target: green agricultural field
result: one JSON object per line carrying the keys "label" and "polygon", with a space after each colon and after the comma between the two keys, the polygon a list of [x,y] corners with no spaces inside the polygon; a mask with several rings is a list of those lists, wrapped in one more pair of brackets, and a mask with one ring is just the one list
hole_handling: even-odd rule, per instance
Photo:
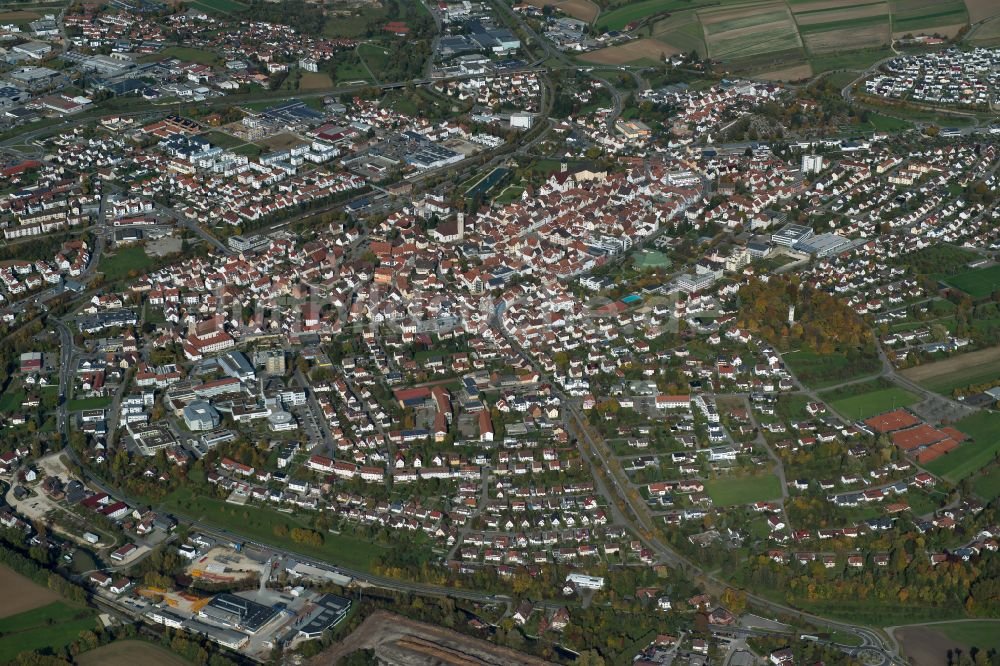
{"label": "green agricultural field", "polygon": [[813,5],[817,0],[789,0],[788,4],[791,10],[795,13],[796,17],[820,16],[845,9],[859,9],[865,7],[879,6],[884,4],[884,0],[865,0],[848,5],[846,3],[836,6],[826,6],[822,2],[818,8],[806,9],[800,9],[801,5]]}
{"label": "green agricultural field", "polygon": [[927,469],[936,475],[943,476],[951,482],[956,483],[981,469],[995,459],[997,452],[1000,452],[1000,413],[990,412],[981,412],[952,424],[955,428],[971,437],[972,441],[967,441],[951,452],[934,460],[927,464]]}
{"label": "green agricultural field", "polygon": [[[975,385],[990,383],[1000,378],[1000,347],[992,347],[949,357],[943,360],[916,366],[901,371],[906,378],[919,384],[929,390],[946,395],[952,395],[954,390]],[[947,323],[954,324],[954,319],[948,319]]]}
{"label": "green agricultural field", "polygon": [[290,538],[277,536],[274,532],[274,525],[284,525],[290,529],[296,527],[311,528],[308,520],[261,506],[238,506],[221,500],[195,495],[190,488],[181,488],[166,497],[163,503],[164,508],[184,514],[221,528],[234,531],[252,540],[281,547],[329,562],[351,568],[369,571],[383,548],[371,541],[347,535],[323,533],[323,545],[317,546],[293,542]]}
{"label": "green agricultural field", "polygon": [[705,482],[706,491],[716,506],[727,506],[749,504],[761,501],[767,501],[781,498],[782,492],[780,481],[776,476],[768,475],[762,475],[753,477],[716,479]]}
{"label": "green agricultural field", "polygon": [[1000,466],[993,466],[988,472],[980,476],[976,477],[972,484],[973,491],[986,502],[990,502],[1000,496]]}
{"label": "green agricultural field", "polygon": [[779,25],[763,30],[756,30],[750,34],[712,40],[709,41],[709,48],[713,58],[728,60],[735,60],[762,55],[772,56],[780,52],[787,52],[790,57],[803,55],[797,34],[793,31],[789,31],[786,26]]}
{"label": "green agricultural field", "polygon": [[873,63],[892,54],[889,49],[868,49],[839,53],[833,53],[810,57],[810,63],[815,71],[818,72],[841,69],[864,70]]}
{"label": "green agricultural field", "polygon": [[1000,290],[1000,263],[986,268],[977,269],[958,274],[946,279],[945,284],[965,292],[975,299],[988,297],[995,291]]}
{"label": "green agricultural field", "polygon": [[653,37],[672,45],[682,52],[687,53],[696,50],[701,57],[707,57],[707,49],[704,39],[704,31],[696,12],[676,13],[670,17],[657,21],[653,26]]}
{"label": "green agricultural field", "polygon": [[114,282],[129,277],[140,275],[151,262],[143,247],[134,246],[116,250],[113,254],[104,254],[100,261],[98,269],[104,276],[106,282]]}
{"label": "green agricultural field", "polygon": [[798,24],[799,33],[803,35],[814,33],[828,32],[833,30],[854,29],[864,28],[872,26],[888,26],[888,15],[879,15],[839,20],[822,23]]}
{"label": "green agricultural field", "polygon": [[964,2],[960,0],[900,0],[892,0],[891,5],[893,17],[892,25],[894,34],[922,31],[933,32],[940,28],[968,23],[969,18]]}
{"label": "green agricultural field", "polygon": [[889,387],[835,400],[830,402],[833,409],[846,418],[854,420],[867,418],[896,408],[908,406],[919,401],[918,396],[904,389],[896,387]]}
{"label": "green agricultural field", "polygon": [[739,16],[721,21],[717,21],[706,24],[705,31],[709,36],[724,32],[757,26],[768,23],[780,22],[786,20],[788,16],[787,11],[783,8],[775,10],[761,12],[757,12],[750,16]]}
{"label": "green agricultural field", "polygon": [[81,632],[95,629],[97,625],[95,614],[91,609],[57,601],[50,604],[0,620],[0,663],[11,663],[20,652],[46,649],[58,650],[76,640]]}
{"label": "green agricultural field", "polygon": [[610,30],[622,30],[628,24],[654,15],[672,11],[690,9],[697,5],[686,0],[645,0],[638,2],[631,2],[606,13],[602,13],[595,24],[598,29],[603,28]]}
{"label": "green agricultural field", "polygon": [[987,383],[1000,378],[1000,361],[996,361],[978,367],[968,368],[941,375],[932,379],[920,382],[921,386],[936,393],[948,396],[953,395],[953,391],[960,388]]}
{"label": "green agricultural field", "polygon": [[902,605],[886,601],[882,602],[872,599],[859,599],[851,601],[823,601],[809,602],[799,599],[790,599],[792,606],[821,616],[874,627],[897,626],[924,621],[935,621],[943,619],[960,619],[966,616],[963,607],[957,604],[947,605],[930,605],[920,606],[913,604]]}
{"label": "green agricultural field", "polygon": [[[888,3],[863,0],[855,4],[831,6],[812,0],[788,0],[784,3],[767,0],[723,0],[719,2],[704,0],[640,0],[609,8],[595,22],[596,29],[623,30],[629,24],[654,19],[651,35],[639,30],[636,35],[659,39],[684,52],[695,50],[752,69],[796,66],[807,55],[813,73],[841,68],[862,69],[890,53],[888,46],[892,34],[901,35],[908,32],[945,33],[953,37],[960,26],[968,23],[969,15],[963,0],[892,0]],[[712,14],[723,19],[712,22]]]}

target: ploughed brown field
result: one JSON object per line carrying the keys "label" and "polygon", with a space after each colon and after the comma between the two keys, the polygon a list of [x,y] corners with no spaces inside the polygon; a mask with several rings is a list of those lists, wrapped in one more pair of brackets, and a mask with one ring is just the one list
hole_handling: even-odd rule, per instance
{"label": "ploughed brown field", "polygon": [[600,11],[599,6],[590,0],[525,0],[526,3],[535,7],[542,8],[547,5],[550,5],[571,17],[577,19],[591,23],[596,19]]}
{"label": "ploughed brown field", "polygon": [[965,646],[961,645],[929,626],[912,626],[894,630],[894,635],[900,644],[905,655],[909,657],[913,666],[940,666],[947,663],[947,650],[957,648],[965,650]]}
{"label": "ploughed brown field", "polygon": [[661,40],[655,39],[640,39],[623,44],[593,51],[580,56],[580,60],[596,64],[619,65],[643,59],[659,61],[665,56],[679,54],[680,50]]}
{"label": "ploughed brown field", "polygon": [[0,566],[0,589],[3,593],[0,597],[0,618],[10,617],[51,603],[60,599],[54,591],[38,585],[5,566]]}
{"label": "ploughed brown field", "polygon": [[109,644],[80,655],[76,658],[76,662],[81,666],[189,666],[189,662],[161,647],[143,641],[133,640],[127,640]]}

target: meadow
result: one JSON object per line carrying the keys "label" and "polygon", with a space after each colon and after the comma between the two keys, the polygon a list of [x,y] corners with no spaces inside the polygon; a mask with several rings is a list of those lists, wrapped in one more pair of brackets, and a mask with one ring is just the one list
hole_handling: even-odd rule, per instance
{"label": "meadow", "polygon": [[99,271],[104,275],[106,282],[114,282],[127,277],[140,274],[151,262],[143,247],[133,246],[116,250],[112,253],[102,255],[99,265]]}
{"label": "meadow", "polygon": [[782,492],[780,481],[776,476],[768,475],[750,477],[713,479],[705,482],[705,490],[716,506],[726,506],[750,504],[760,501],[767,501],[781,498]]}
{"label": "meadow", "polygon": [[242,506],[228,503],[223,500],[194,495],[190,488],[181,488],[165,498],[162,506],[223,529],[235,531],[255,541],[278,546],[342,566],[369,571],[375,559],[384,549],[371,541],[347,535],[323,533],[323,543],[318,546],[293,542],[286,537],[278,537],[273,530],[275,525],[310,528],[309,522],[290,514],[259,506]]}
{"label": "meadow", "polygon": [[975,478],[972,483],[973,490],[980,498],[986,502],[990,502],[1000,496],[1000,466],[993,466],[983,474]]}
{"label": "meadow", "polygon": [[859,358],[855,360],[842,353],[820,354],[807,349],[785,353],[783,357],[799,380],[813,388],[822,388],[853,380],[859,377],[877,372],[879,364],[877,359],[871,359]]}
{"label": "meadow", "polygon": [[107,408],[112,402],[111,396],[98,396],[95,397],[75,399],[67,401],[67,410],[71,412],[77,411]]}

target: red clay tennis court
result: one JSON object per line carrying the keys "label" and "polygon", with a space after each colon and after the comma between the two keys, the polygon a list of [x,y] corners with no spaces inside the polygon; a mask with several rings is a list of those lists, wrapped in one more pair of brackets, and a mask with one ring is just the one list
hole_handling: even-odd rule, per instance
{"label": "red clay tennis court", "polygon": [[901,409],[869,418],[864,421],[867,425],[880,433],[886,433],[904,429],[920,424],[920,420],[908,411]]}

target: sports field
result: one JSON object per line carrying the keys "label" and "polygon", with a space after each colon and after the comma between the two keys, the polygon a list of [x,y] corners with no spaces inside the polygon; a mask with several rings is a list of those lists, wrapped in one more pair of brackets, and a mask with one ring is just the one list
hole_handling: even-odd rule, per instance
{"label": "sports field", "polygon": [[993,461],[1000,448],[1000,413],[988,412],[981,412],[954,423],[953,427],[970,436],[972,440],[963,443],[956,449],[928,463],[926,467],[930,471],[952,482],[957,483]]}
{"label": "sports field", "polygon": [[637,253],[633,258],[633,264],[637,269],[641,270],[663,268],[668,268],[672,263],[668,257],[661,252],[649,250]]}
{"label": "sports field", "polygon": [[957,388],[962,388],[972,385],[987,383],[1000,378],[1000,346],[953,356],[944,360],[925,364],[903,370],[901,374],[908,379],[934,392],[949,395]]}
{"label": "sports field", "polygon": [[80,666],[133,666],[138,663],[147,666],[189,666],[189,662],[175,654],[159,646],[139,640],[126,640],[112,643],[79,655],[76,659],[76,663]]}
{"label": "sports field", "polygon": [[749,504],[761,501],[780,499],[782,495],[780,480],[776,476],[770,475],[757,476],[740,478],[725,478],[706,481],[705,486],[706,491],[716,506],[727,506]]}
{"label": "sports field", "polygon": [[854,420],[862,419],[898,408],[911,405],[919,401],[919,397],[907,390],[896,387],[887,387],[831,401],[830,406],[838,413],[846,418]]}

